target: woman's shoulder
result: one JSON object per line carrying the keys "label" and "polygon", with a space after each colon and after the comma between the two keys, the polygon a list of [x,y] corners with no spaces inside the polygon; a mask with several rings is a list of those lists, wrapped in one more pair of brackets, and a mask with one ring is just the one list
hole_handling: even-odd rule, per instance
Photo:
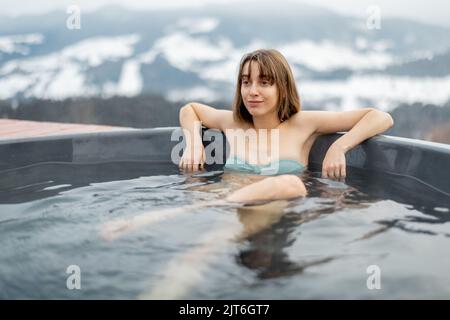
{"label": "woman's shoulder", "polygon": [[289,127],[301,127],[303,128],[312,126],[317,116],[317,111],[311,110],[301,110],[290,117],[288,120]]}

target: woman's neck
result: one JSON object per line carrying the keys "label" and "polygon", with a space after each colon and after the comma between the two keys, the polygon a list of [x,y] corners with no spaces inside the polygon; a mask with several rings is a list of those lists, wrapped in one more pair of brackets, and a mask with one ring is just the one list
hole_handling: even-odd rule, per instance
{"label": "woman's neck", "polygon": [[268,130],[277,128],[280,124],[281,123],[279,119],[278,118],[277,114],[271,114],[273,115],[268,115],[261,117],[253,117],[253,125],[256,130],[262,129],[266,129]]}

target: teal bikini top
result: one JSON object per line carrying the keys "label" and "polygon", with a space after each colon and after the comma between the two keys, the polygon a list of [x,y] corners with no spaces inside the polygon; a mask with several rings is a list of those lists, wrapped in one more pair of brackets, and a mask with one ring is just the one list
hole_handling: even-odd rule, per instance
{"label": "teal bikini top", "polygon": [[278,160],[265,165],[253,165],[248,163],[242,159],[238,157],[233,156],[228,158],[225,163],[224,170],[228,170],[237,171],[262,175],[277,175],[291,173],[298,173],[306,167],[304,165],[295,160],[283,159]]}

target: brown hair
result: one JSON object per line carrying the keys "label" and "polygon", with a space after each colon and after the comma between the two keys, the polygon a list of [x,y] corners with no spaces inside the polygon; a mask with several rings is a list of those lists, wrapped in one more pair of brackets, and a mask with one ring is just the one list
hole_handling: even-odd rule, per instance
{"label": "brown hair", "polygon": [[244,105],[241,93],[242,77],[243,68],[246,62],[249,62],[249,78],[251,75],[251,65],[252,61],[257,61],[261,77],[268,78],[271,84],[275,83],[278,89],[278,117],[281,122],[287,120],[294,114],[300,111],[301,107],[300,101],[292,71],[286,59],[279,51],[272,49],[267,50],[261,49],[244,55],[240,62],[238,77],[235,94],[232,107],[234,119],[238,121],[253,123],[253,118]]}

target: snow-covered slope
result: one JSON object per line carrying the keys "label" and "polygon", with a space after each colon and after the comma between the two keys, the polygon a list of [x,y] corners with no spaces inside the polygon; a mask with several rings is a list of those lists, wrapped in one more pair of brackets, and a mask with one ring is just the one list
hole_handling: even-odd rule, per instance
{"label": "snow-covered slope", "polygon": [[[290,13],[274,15],[269,22],[244,12],[236,13],[215,7],[208,7],[201,10],[177,12],[155,12],[141,13],[116,9],[89,13],[82,21],[86,21],[81,30],[68,30],[60,26],[43,28],[38,25],[19,28],[24,33],[8,35],[0,23],[0,99],[48,98],[53,99],[94,95],[103,96],[120,95],[131,96],[147,93],[159,93],[173,100],[231,100],[239,61],[243,54],[258,48],[276,48],[286,56],[293,69],[304,104],[333,109],[347,109],[370,104],[388,110],[400,102],[427,102],[442,104],[450,99],[450,72],[443,72],[440,67],[427,68],[423,60],[445,65],[450,62],[445,53],[450,47],[450,40],[447,29],[417,23],[400,20],[388,20],[380,31],[364,29],[365,22],[323,10],[298,10],[298,4]],[[21,17],[16,23],[25,24],[26,17]]]}

